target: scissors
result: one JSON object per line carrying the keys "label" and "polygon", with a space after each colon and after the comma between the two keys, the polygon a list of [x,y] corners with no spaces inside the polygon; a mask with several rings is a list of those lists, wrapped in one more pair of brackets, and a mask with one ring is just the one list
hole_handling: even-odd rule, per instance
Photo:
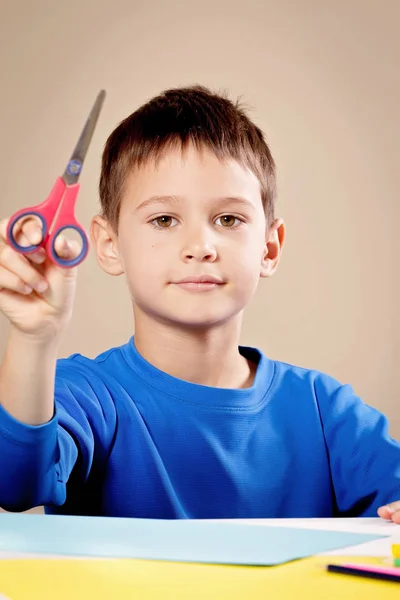
{"label": "scissors", "polygon": [[[65,268],[74,266],[79,264],[85,259],[89,249],[89,242],[86,232],[76,219],[74,211],[76,201],[80,186],[78,182],[84,161],[105,97],[105,91],[101,90],[95,102],[83,129],[73,153],[62,176],[57,178],[55,184],[46,200],[42,203],[16,212],[10,219],[7,226],[7,242],[18,252],[26,255],[36,251],[40,248],[44,247],[50,260],[57,265]],[[14,228],[17,223],[30,217],[38,217],[42,224],[42,240],[39,244],[24,246],[17,243],[14,233]],[[66,229],[75,230],[81,238],[82,246],[79,255],[72,259],[65,259],[57,255],[55,249],[55,243],[58,236]]]}

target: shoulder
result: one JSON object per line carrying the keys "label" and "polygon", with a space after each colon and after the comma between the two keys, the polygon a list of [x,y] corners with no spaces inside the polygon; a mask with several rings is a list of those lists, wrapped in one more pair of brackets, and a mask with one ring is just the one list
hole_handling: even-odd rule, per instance
{"label": "shoulder", "polygon": [[334,377],[326,373],[316,369],[303,367],[280,360],[266,359],[270,361],[273,365],[274,376],[273,381],[274,386],[289,388],[296,390],[307,390],[317,398],[330,397],[342,389],[351,387],[342,383]]}
{"label": "shoulder", "polygon": [[271,370],[273,374],[270,391],[274,393],[280,392],[286,396],[289,394],[296,403],[305,398],[312,399],[316,402],[322,414],[326,414],[332,411],[340,411],[347,410],[352,406],[366,406],[356,394],[351,384],[342,382],[335,377],[325,372],[316,369],[303,367],[280,360],[267,359],[260,351],[263,360],[269,361],[272,365]]}
{"label": "shoulder", "polygon": [[76,375],[77,377],[92,374],[105,375],[112,372],[115,375],[118,371],[126,369],[127,365],[125,358],[125,353],[129,342],[125,343],[127,344],[110,348],[91,358],[78,353],[74,353],[68,357],[58,359],[57,364],[57,376],[71,376]]}
{"label": "shoulder", "polygon": [[365,426],[374,426],[384,418],[381,412],[367,404],[359,397],[350,383],[344,383],[327,373],[318,370],[301,367],[281,361],[275,361],[276,385],[295,396],[294,401],[296,402],[305,397],[312,398],[316,404],[322,421],[325,425],[343,422],[352,423],[355,427],[359,427],[361,423]]}
{"label": "shoulder", "polygon": [[57,400],[68,400],[77,399],[81,402],[99,402],[113,403],[113,397],[118,397],[121,385],[129,378],[129,368],[124,356],[125,345],[111,348],[92,358],[78,353],[73,354],[66,358],[61,358],[57,361],[55,383],[55,396]]}
{"label": "shoulder", "polygon": [[115,423],[116,415],[116,399],[121,397],[121,387],[128,378],[129,368],[124,357],[124,351],[125,345],[108,349],[92,358],[78,353],[73,354],[66,358],[61,358],[57,361],[55,383],[55,398],[58,415],[62,423],[69,422],[70,418],[84,422],[84,415],[90,415],[90,419],[93,423],[97,423],[97,427],[103,427],[105,422],[109,425]]}

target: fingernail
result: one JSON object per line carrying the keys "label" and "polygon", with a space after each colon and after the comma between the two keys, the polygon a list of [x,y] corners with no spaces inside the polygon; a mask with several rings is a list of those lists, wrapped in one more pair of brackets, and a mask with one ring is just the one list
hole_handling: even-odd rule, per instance
{"label": "fingernail", "polygon": [[42,280],[37,284],[35,288],[37,292],[41,293],[45,291],[48,287],[48,286],[47,282]]}
{"label": "fingernail", "polygon": [[395,511],[396,510],[392,507],[388,505],[385,506],[386,510],[388,510],[390,514],[393,514]]}
{"label": "fingernail", "polygon": [[39,251],[36,254],[35,258],[36,262],[44,262],[45,258],[46,260],[46,255],[44,251],[43,253]]}
{"label": "fingernail", "polygon": [[23,289],[23,293],[28,294],[29,294],[33,291],[31,286],[25,285]]}

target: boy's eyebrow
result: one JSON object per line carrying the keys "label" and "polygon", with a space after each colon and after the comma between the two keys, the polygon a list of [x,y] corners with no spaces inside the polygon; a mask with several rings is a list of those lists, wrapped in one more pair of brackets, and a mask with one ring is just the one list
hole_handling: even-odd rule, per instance
{"label": "boy's eyebrow", "polygon": [[169,196],[154,196],[149,198],[145,200],[137,206],[135,210],[137,211],[148,206],[152,204],[165,204],[171,201],[175,203],[179,203],[179,198],[176,196],[171,195]]}
{"label": "boy's eyebrow", "polygon": [[[138,206],[135,210],[137,211],[150,205],[155,204],[166,204],[172,201],[172,202],[176,204],[185,199],[178,196],[172,195],[165,196],[154,196],[147,199],[142,202]],[[218,204],[234,203],[239,204],[243,204],[249,208],[254,209],[254,204],[249,200],[244,197],[234,196],[230,196],[226,197],[222,197],[214,199],[214,202]]]}

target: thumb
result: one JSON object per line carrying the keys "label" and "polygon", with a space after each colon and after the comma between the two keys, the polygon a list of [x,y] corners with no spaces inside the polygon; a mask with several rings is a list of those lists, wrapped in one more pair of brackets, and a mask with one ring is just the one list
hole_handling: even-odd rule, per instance
{"label": "thumb", "polygon": [[75,240],[68,240],[64,235],[59,235],[55,240],[54,246],[54,250],[57,256],[62,259],[67,260],[71,260],[75,258],[80,255],[81,249],[81,245]]}
{"label": "thumb", "polygon": [[[82,247],[76,240],[68,240],[64,235],[60,235],[55,239],[54,246],[55,253],[60,259],[67,260],[73,260],[80,254]],[[72,267],[70,266],[62,266],[51,261],[48,261],[47,271],[46,275],[55,282],[59,282],[66,279],[75,280],[77,273],[77,265]]]}
{"label": "thumb", "polygon": [[[71,311],[75,293],[78,269],[78,265],[72,267],[66,266],[61,266],[48,259],[45,264],[43,274],[49,283],[49,287],[42,295],[43,299],[56,309],[68,313]],[[67,239],[61,235],[56,238],[54,245],[54,251],[61,259],[70,260],[75,259],[80,253],[81,247],[77,241]]]}

